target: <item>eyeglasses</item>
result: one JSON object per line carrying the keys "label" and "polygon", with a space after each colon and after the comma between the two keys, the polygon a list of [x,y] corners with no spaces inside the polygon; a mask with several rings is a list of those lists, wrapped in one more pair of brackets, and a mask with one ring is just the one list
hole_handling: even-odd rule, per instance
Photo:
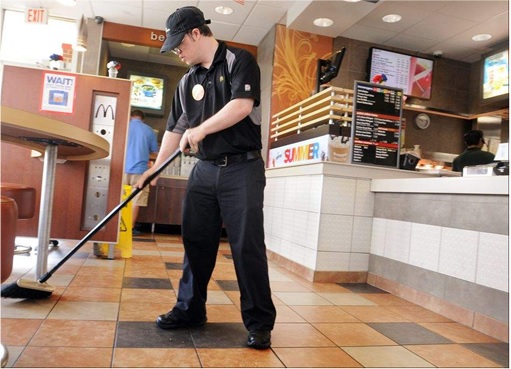
{"label": "eyeglasses", "polygon": [[173,53],[177,55],[181,53],[182,51],[180,47],[183,43],[185,39],[188,34],[189,33],[186,33],[181,42],[178,46],[170,50],[173,52]]}

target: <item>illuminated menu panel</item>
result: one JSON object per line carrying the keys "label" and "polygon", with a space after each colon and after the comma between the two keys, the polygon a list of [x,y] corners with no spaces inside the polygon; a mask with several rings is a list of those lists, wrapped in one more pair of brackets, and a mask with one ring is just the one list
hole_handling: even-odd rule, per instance
{"label": "illuminated menu panel", "polygon": [[356,164],[363,164],[387,166],[397,168],[399,164],[399,152],[402,109],[403,93],[402,89],[383,86],[360,81],[356,81],[354,91],[354,107],[352,127],[353,146],[351,152],[351,163]]}

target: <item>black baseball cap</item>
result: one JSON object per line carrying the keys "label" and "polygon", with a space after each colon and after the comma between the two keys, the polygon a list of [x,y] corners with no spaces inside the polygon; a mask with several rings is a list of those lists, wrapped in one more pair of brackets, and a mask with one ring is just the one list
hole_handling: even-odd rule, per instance
{"label": "black baseball cap", "polygon": [[211,20],[205,20],[203,12],[199,9],[193,6],[188,6],[179,8],[169,16],[166,22],[166,38],[160,52],[164,53],[175,48],[180,45],[187,31],[201,26],[205,24],[210,24]]}

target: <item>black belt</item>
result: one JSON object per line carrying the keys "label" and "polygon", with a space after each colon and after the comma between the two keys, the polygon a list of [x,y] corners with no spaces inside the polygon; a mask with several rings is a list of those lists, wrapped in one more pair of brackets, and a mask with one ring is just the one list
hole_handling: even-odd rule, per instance
{"label": "black belt", "polygon": [[248,160],[259,158],[261,157],[260,150],[255,150],[257,151],[252,151],[240,154],[228,155],[224,156],[220,158],[209,160],[203,160],[216,166],[223,167]]}

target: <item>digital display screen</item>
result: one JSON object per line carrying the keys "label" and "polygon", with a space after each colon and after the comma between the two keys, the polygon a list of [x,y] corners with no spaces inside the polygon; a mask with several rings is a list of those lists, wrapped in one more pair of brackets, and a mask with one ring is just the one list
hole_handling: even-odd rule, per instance
{"label": "digital display screen", "polygon": [[422,99],[430,99],[431,95],[433,68],[434,64],[433,60],[401,53],[394,52],[373,47],[370,49],[369,68],[369,75],[368,82],[379,84],[402,89],[405,95]]}
{"label": "digital display screen", "polygon": [[132,83],[131,97],[130,101],[132,107],[140,108],[149,113],[164,114],[165,90],[165,79],[162,77],[149,76],[135,73],[129,73],[129,79]]}
{"label": "digital display screen", "polygon": [[483,72],[483,99],[487,99],[507,94],[509,93],[509,72],[508,49],[489,56],[484,59]]}

